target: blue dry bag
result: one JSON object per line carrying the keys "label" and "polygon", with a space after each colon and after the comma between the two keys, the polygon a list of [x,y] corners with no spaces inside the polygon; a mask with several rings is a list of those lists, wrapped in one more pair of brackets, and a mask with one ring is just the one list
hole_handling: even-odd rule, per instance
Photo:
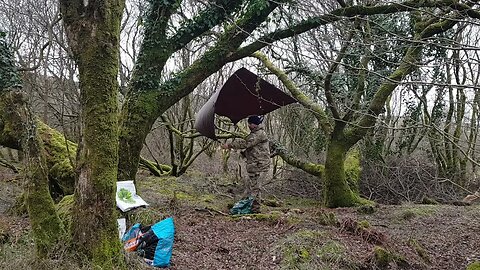
{"label": "blue dry bag", "polygon": [[174,236],[174,226],[173,219],[174,218],[170,217],[152,225],[150,229],[141,236],[140,237],[138,243],[137,252],[140,256],[144,257],[146,262],[156,267],[168,267],[170,264],[170,260],[172,255]]}

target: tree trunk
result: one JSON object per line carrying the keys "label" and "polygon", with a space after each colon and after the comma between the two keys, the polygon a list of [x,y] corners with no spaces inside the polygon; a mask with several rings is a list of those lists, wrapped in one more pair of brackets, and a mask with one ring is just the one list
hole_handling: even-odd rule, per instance
{"label": "tree trunk", "polygon": [[47,167],[44,155],[45,152],[40,138],[37,133],[36,122],[26,107],[23,111],[23,116],[26,130],[23,137],[22,144],[22,148],[24,153],[26,188],[25,186],[26,198],[26,204],[35,240],[36,249],[38,257],[45,257],[55,248],[58,241],[63,237],[65,232],[57,213],[49,189],[49,184]]}
{"label": "tree trunk", "polygon": [[345,171],[345,161],[347,153],[350,147],[348,146],[338,138],[332,137],[328,145],[325,166],[324,191],[324,204],[328,207],[348,207],[367,202],[367,201],[360,198],[358,193],[353,192],[347,181]]}
{"label": "tree trunk", "polygon": [[115,212],[115,184],[117,180],[118,148],[118,93],[119,89],[117,80],[119,60],[120,25],[124,4],[123,0],[87,1],[73,1],[61,0],[61,10],[65,25],[69,43],[79,69],[82,137],[80,143],[77,164],[78,176],[74,195],[75,201],[73,209],[73,242],[78,252],[87,256],[95,266],[104,269],[111,269],[124,266],[121,256],[121,247],[116,226]]}
{"label": "tree trunk", "polygon": [[118,180],[134,180],[137,172],[140,159],[140,155],[145,139],[149,132],[151,127],[157,118],[161,113],[157,112],[155,102],[158,102],[155,97],[150,97],[156,95],[153,93],[150,95],[146,93],[143,93],[131,100],[127,99],[122,109],[122,113],[120,119],[121,124],[119,136],[120,146],[120,157],[118,167]]}
{"label": "tree trunk", "polygon": [[35,242],[37,255],[41,258],[46,256],[52,251],[63,234],[63,228],[55,209],[53,200],[49,192],[48,183],[47,168],[44,157],[44,153],[41,141],[37,133],[36,125],[24,96],[21,92],[15,91],[15,88],[19,88],[21,82],[16,69],[15,70],[13,59],[8,47],[1,36],[0,38],[0,143],[9,143],[18,148],[22,148],[25,154],[25,193],[26,203]]}
{"label": "tree trunk", "polygon": [[[30,113],[24,97],[22,93],[14,91],[10,91],[0,95],[0,121],[3,127],[0,141],[8,141],[18,149],[23,149],[25,156],[25,192],[24,196],[27,209],[34,236],[37,255],[42,258],[47,256],[49,252],[53,250],[57,242],[63,234],[63,228],[54,207],[54,203],[49,191],[47,171],[47,167],[44,156],[45,152],[37,131],[33,118]],[[18,138],[15,143],[12,138]]]}

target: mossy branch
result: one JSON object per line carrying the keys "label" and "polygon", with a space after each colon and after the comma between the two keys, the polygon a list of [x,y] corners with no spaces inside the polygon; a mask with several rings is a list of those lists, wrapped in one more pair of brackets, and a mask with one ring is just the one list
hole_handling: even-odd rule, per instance
{"label": "mossy branch", "polygon": [[336,121],[340,118],[340,113],[332,93],[332,88],[331,81],[334,73],[337,69],[345,55],[347,49],[348,49],[350,41],[353,37],[355,29],[349,32],[349,33],[345,41],[335,59],[330,65],[324,81],[324,92],[328,106],[333,116]]}
{"label": "mossy branch", "polygon": [[332,128],[328,118],[323,108],[317,103],[313,101],[301,91],[295,83],[289,79],[287,74],[282,70],[274,65],[267,57],[266,55],[260,52],[255,52],[252,56],[260,60],[272,73],[276,75],[283,84],[298,101],[302,105],[313,112],[320,125],[322,129],[325,134],[329,134]]}
{"label": "mossy branch", "polygon": [[201,12],[194,18],[185,22],[175,35],[168,39],[167,43],[174,45],[173,46],[171,52],[175,51],[183,47],[192,40],[198,37],[215,26],[223,22],[234,12],[238,10],[238,9],[244,1],[232,0],[216,0],[206,9]]}
{"label": "mossy branch", "polygon": [[252,43],[241,48],[233,54],[229,56],[229,62],[237,60],[252,54],[262,48],[270,45],[274,42],[300,34],[309,31],[318,27],[342,20],[346,18],[351,18],[357,16],[364,16],[382,14],[390,14],[404,12],[415,11],[421,8],[449,7],[455,9],[463,11],[471,17],[476,18],[480,16],[479,12],[472,10],[469,6],[460,4],[455,0],[426,0],[422,1],[412,0],[398,3],[393,3],[384,5],[370,6],[361,5],[351,6],[334,10],[328,14],[321,15],[316,17],[309,18],[290,27],[267,34]]}
{"label": "mossy branch", "polygon": [[[362,56],[360,61],[358,74],[357,77],[357,84],[353,98],[352,106],[347,111],[343,118],[343,122],[349,122],[360,107],[360,103],[365,90],[366,75],[368,68],[368,63],[370,62],[371,54],[370,47],[366,46],[364,55]],[[368,19],[365,23],[365,29],[364,33],[365,39],[365,43],[369,44],[372,41],[370,25]],[[361,25],[358,25],[357,29],[361,30]]]}
{"label": "mossy branch", "polygon": [[140,165],[144,166],[146,168],[155,176],[163,176],[170,175],[171,171],[172,171],[172,167],[164,164],[156,164],[156,163],[146,159],[142,157],[140,157]]}
{"label": "mossy branch", "polygon": [[268,16],[278,5],[270,1],[268,5],[262,6],[257,9],[249,8],[241,18],[231,25],[219,39],[215,46],[209,49],[202,57],[197,60],[189,67],[175,76],[167,82],[163,83],[160,89],[159,95],[161,95],[163,101],[158,109],[162,112],[190,93],[195,87],[209,76],[220,69],[227,61],[228,56],[234,52],[244,41]]}
{"label": "mossy branch", "polygon": [[457,15],[449,19],[445,19],[435,23],[431,23],[422,30],[416,29],[422,31],[416,34],[412,43],[406,52],[399,66],[378,88],[367,110],[368,112],[359,121],[358,125],[348,131],[347,137],[350,145],[354,144],[363,137],[376,122],[376,116],[382,112],[386,101],[391,94],[404,78],[417,68],[417,64],[420,58],[424,40],[431,37],[436,34],[446,31],[454,26],[459,20],[461,15]]}
{"label": "mossy branch", "polygon": [[145,37],[139,53],[139,57],[132,75],[132,87],[129,89],[134,93],[141,91],[157,91],[160,84],[162,71],[164,66],[173,53],[184,47],[187,43],[200,36],[213,27],[225,21],[227,17],[241,5],[243,1],[221,0],[217,0],[209,5],[209,7],[202,11],[193,19],[185,21],[183,25],[172,37],[168,38],[166,34],[166,29],[170,17],[177,6],[172,4],[166,5],[161,1],[154,1],[150,6],[146,20],[145,27]]}
{"label": "mossy branch", "polygon": [[276,141],[270,140],[270,146],[273,151],[274,155],[278,155],[286,162],[290,165],[300,169],[312,175],[322,178],[324,177],[324,169],[325,169],[324,165],[312,163],[312,162],[303,161],[294,155],[278,142]]}

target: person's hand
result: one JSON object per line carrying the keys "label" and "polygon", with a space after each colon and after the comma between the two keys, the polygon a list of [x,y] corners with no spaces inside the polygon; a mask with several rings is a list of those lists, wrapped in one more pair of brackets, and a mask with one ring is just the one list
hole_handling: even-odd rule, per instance
{"label": "person's hand", "polygon": [[230,144],[228,143],[224,143],[226,144],[222,144],[221,147],[223,149],[230,149]]}

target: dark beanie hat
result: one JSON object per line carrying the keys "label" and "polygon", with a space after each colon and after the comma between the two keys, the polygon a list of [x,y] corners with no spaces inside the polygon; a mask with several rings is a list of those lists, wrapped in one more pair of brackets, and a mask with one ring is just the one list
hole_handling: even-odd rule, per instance
{"label": "dark beanie hat", "polygon": [[258,125],[262,123],[264,118],[263,116],[259,116],[256,115],[248,117],[248,123],[252,123]]}

